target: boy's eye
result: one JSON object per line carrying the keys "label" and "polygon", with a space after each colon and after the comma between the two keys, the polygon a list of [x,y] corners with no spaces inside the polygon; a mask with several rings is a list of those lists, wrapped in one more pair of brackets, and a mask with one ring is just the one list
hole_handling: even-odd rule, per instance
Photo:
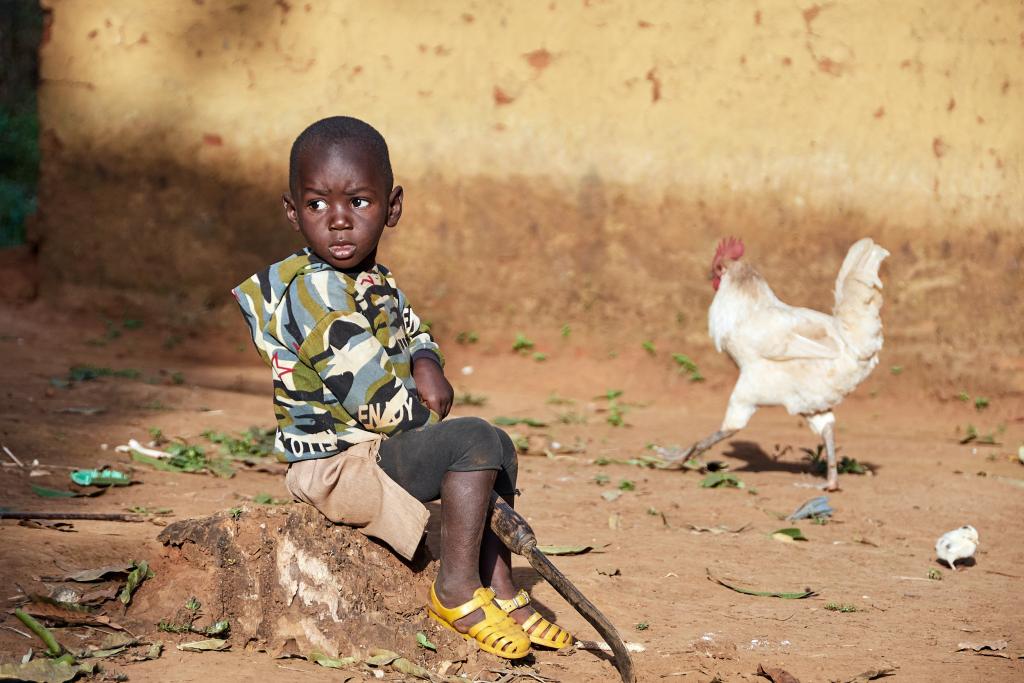
{"label": "boy's eye", "polygon": [[320,199],[315,199],[307,202],[307,207],[314,211],[324,211],[327,207],[327,201]]}
{"label": "boy's eye", "polygon": [[354,208],[364,208],[370,205],[369,200],[362,198],[355,198],[350,202]]}

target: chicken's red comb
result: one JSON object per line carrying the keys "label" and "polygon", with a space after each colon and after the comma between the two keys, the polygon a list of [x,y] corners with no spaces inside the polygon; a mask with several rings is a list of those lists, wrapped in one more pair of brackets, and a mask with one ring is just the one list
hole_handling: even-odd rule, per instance
{"label": "chicken's red comb", "polygon": [[713,260],[716,262],[723,258],[728,258],[732,260],[738,260],[744,254],[744,246],[742,240],[738,238],[728,237],[722,239],[718,245]]}

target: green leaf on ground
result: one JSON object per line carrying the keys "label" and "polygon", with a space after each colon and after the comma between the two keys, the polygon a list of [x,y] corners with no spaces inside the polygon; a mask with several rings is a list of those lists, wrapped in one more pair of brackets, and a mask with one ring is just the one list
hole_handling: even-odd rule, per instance
{"label": "green leaf on ground", "polygon": [[746,485],[734,474],[722,471],[717,471],[709,474],[701,481],[700,486],[703,488],[738,488],[743,489]]}
{"label": "green leaf on ground", "polygon": [[548,426],[546,422],[530,417],[518,417],[498,416],[492,419],[493,424],[501,426],[516,426],[522,424],[527,426],[539,428]]}
{"label": "green leaf on ground", "polygon": [[593,546],[587,545],[538,545],[536,548],[546,555],[555,556],[568,556],[584,554],[593,550]]}
{"label": "green leaf on ground", "polygon": [[138,370],[129,368],[119,370],[115,370],[107,367],[101,367],[89,365],[79,365],[70,367],[68,379],[71,381],[89,381],[100,377],[109,376],[135,379],[139,377],[141,373]]}
{"label": "green leaf on ground", "polygon": [[828,611],[834,611],[844,613],[850,613],[858,611],[856,606],[854,604],[850,604],[830,602],[825,605],[824,609]]}
{"label": "green leaf on ground", "polygon": [[125,606],[129,605],[133,594],[136,590],[146,579],[156,576],[150,569],[146,560],[134,561],[134,568],[128,575],[126,582],[119,595],[118,598]]}
{"label": "green leaf on ground", "polygon": [[529,339],[522,333],[517,333],[516,338],[513,344],[512,351],[523,352],[530,350],[534,347],[534,342]]}
{"label": "green leaf on ground", "polygon": [[33,660],[23,664],[12,663],[0,664],[0,681],[29,681],[33,683],[64,683],[73,679],[81,673],[90,674],[95,670],[96,663],[76,663],[63,660],[54,660],[42,658]]}
{"label": "green leaf on ground", "polygon": [[488,400],[486,396],[466,392],[455,396],[454,403],[457,406],[461,406],[465,405],[472,406],[482,406],[486,404]]}
{"label": "green leaf on ground", "polygon": [[437,651],[437,647],[431,642],[423,632],[416,632],[416,640],[419,646],[432,651]]}
{"label": "green leaf on ground", "polygon": [[771,534],[774,539],[786,542],[801,541],[807,541],[808,539],[804,536],[799,528],[784,528],[775,531]]}
{"label": "green leaf on ground", "polygon": [[194,652],[211,651],[221,651],[228,650],[230,646],[226,639],[213,638],[185,643],[177,645],[178,650]]}
{"label": "green leaf on ground", "polygon": [[37,495],[44,498],[67,498],[78,497],[83,494],[65,490],[60,490],[39,486],[34,484],[30,484],[32,491]]}
{"label": "green leaf on ground", "polygon": [[729,589],[742,594],[760,597],[772,597],[784,599],[802,599],[810,597],[816,594],[812,589],[806,587],[803,591],[793,592],[771,591],[757,591],[732,585],[712,575],[707,569],[707,578],[711,581]]}
{"label": "green leaf on ground", "polygon": [[274,498],[271,494],[265,493],[260,493],[253,496],[252,501],[255,503],[263,505],[281,505],[290,502],[286,499],[282,499]]}
{"label": "green leaf on ground", "polygon": [[328,668],[339,669],[356,663],[360,660],[355,657],[332,658],[319,651],[313,651],[307,656],[307,660],[312,661],[321,666]]}
{"label": "green leaf on ground", "polygon": [[689,373],[691,382],[699,382],[704,380],[703,376],[700,372],[696,363],[685,354],[677,353],[673,353],[672,357],[679,367],[680,373]]}
{"label": "green leaf on ground", "polygon": [[371,655],[365,662],[368,666],[375,667],[385,666],[401,658],[398,654],[392,651],[380,649],[382,650],[371,650]]}

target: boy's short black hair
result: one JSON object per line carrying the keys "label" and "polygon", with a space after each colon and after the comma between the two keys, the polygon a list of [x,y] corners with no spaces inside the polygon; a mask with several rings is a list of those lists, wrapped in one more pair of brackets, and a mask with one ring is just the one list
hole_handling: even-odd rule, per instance
{"label": "boy's short black hair", "polygon": [[369,124],[357,118],[345,116],[334,116],[319,120],[307,127],[295,140],[291,149],[289,161],[289,187],[293,195],[297,192],[299,160],[306,154],[312,151],[327,148],[340,143],[354,143],[362,147],[376,159],[380,165],[380,170],[389,191],[393,188],[394,179],[386,142],[381,134]]}

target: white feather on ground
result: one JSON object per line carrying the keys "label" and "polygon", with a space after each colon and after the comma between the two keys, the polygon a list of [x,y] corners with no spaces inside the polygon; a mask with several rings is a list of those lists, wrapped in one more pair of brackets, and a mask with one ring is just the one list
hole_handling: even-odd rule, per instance
{"label": "white feather on ground", "polygon": [[978,533],[973,526],[966,525],[958,529],[947,532],[940,537],[936,544],[936,553],[938,558],[948,564],[952,570],[956,570],[955,564],[957,561],[973,557],[977,549],[979,541]]}

